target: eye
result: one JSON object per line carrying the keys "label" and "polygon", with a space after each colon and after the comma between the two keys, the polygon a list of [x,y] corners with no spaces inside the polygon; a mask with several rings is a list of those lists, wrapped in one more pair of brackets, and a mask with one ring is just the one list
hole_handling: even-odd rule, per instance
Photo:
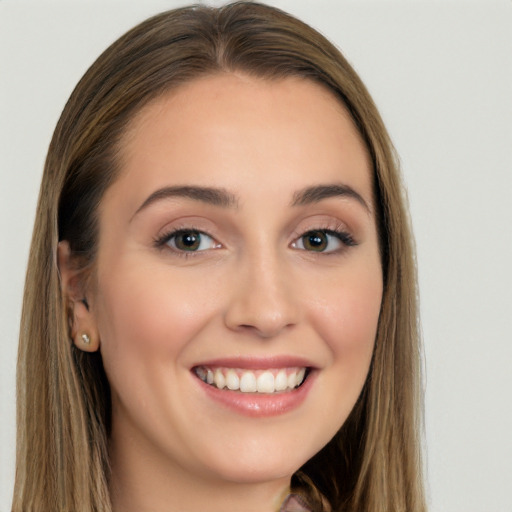
{"label": "eye", "polygon": [[356,245],[349,233],[327,230],[312,230],[305,233],[292,244],[292,248],[310,251],[327,253],[339,251],[346,246]]}
{"label": "eye", "polygon": [[210,249],[214,249],[220,246],[212,237],[198,230],[178,230],[164,236],[158,243],[160,245],[167,245],[176,251],[189,252],[195,252],[204,251]]}

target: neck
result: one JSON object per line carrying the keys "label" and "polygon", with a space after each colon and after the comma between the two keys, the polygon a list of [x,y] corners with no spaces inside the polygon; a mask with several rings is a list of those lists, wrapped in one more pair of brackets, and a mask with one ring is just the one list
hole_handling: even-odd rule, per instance
{"label": "neck", "polygon": [[232,482],[203,475],[192,474],[185,468],[176,466],[160,457],[152,457],[147,454],[135,454],[128,450],[121,450],[112,445],[111,450],[112,470],[110,484],[113,512],[196,512],[201,509],[215,512],[278,512],[289,491],[290,477],[266,482]]}

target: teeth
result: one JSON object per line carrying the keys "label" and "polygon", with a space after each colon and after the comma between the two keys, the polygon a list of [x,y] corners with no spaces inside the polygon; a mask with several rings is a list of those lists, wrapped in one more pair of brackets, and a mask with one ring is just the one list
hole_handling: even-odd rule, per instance
{"label": "teeth", "polygon": [[276,391],[283,391],[287,388],[288,384],[288,380],[287,375],[285,370],[280,370],[277,374],[275,378],[274,386]]}
{"label": "teeth", "polygon": [[264,371],[257,379],[257,391],[260,393],[273,393],[275,390],[274,381],[274,377],[272,373],[268,371]]}
{"label": "teeth", "polygon": [[196,369],[196,373],[201,380],[206,381],[206,376],[205,369],[200,367]]}
{"label": "teeth", "polygon": [[226,385],[228,389],[233,390],[238,390],[239,388],[240,381],[238,376],[234,370],[232,369],[231,369],[227,371],[226,378]]}
{"label": "teeth", "polygon": [[257,381],[255,376],[253,372],[244,372],[240,380],[240,391],[245,392],[257,392]]}
{"label": "teeth", "polygon": [[296,373],[292,373],[288,375],[287,382],[288,387],[292,389],[297,385],[297,375]]}
{"label": "teeth", "polygon": [[217,388],[222,389],[225,387],[225,378],[221,370],[220,369],[216,369],[214,375],[214,383]]}
{"label": "teeth", "polygon": [[197,376],[204,382],[220,389],[226,388],[233,391],[239,391],[245,393],[254,393],[271,394],[275,392],[282,392],[288,390],[292,390],[298,386],[304,381],[306,373],[306,368],[272,369],[255,371],[230,368],[220,368],[212,369],[204,367],[196,367],[194,370]]}

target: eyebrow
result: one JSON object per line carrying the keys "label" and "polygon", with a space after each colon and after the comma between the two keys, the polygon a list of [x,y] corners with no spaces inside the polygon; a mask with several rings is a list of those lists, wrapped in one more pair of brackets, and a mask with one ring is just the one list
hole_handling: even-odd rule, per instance
{"label": "eyebrow", "polygon": [[[141,211],[145,209],[152,204],[158,201],[174,197],[178,197],[187,198],[223,208],[238,208],[238,201],[235,195],[222,188],[195,186],[188,185],[186,186],[170,186],[161,188],[153,192],[142,204],[137,210],[133,216],[134,217]],[[291,206],[303,206],[319,202],[325,199],[336,197],[346,197],[354,199],[358,202],[369,212],[371,212],[370,208],[362,196],[351,187],[344,184],[322,184],[305,188],[294,193]]]}
{"label": "eyebrow", "polygon": [[231,193],[223,189],[219,188],[195,186],[169,186],[157,190],[150,195],[135,212],[134,216],[152,204],[158,201],[174,197],[178,197],[187,198],[208,204],[225,208],[236,208],[238,204],[236,197]]}
{"label": "eyebrow", "polygon": [[305,188],[295,193],[293,197],[292,206],[303,206],[322,201],[322,200],[334,197],[345,197],[354,199],[358,202],[370,213],[372,213],[370,207],[360,194],[351,187],[346,184],[323,184]]}

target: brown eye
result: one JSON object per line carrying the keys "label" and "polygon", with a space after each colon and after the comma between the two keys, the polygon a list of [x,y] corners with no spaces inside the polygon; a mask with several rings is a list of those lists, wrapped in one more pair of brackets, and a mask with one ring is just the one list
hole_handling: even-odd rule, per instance
{"label": "brown eye", "polygon": [[200,247],[201,241],[201,234],[198,232],[182,232],[175,236],[175,245],[177,249],[187,251],[196,251]]}
{"label": "brown eye", "polygon": [[302,244],[305,250],[320,252],[325,251],[328,246],[328,242],[329,242],[327,233],[323,231],[310,231],[302,236]]}
{"label": "brown eye", "polygon": [[342,231],[337,231],[322,229],[318,229],[306,232],[291,244],[291,248],[321,253],[334,253],[348,247],[357,245],[349,233]]}
{"label": "brown eye", "polygon": [[164,243],[177,251],[188,252],[197,252],[217,248],[218,245],[212,237],[199,231],[191,230],[179,230],[166,237]]}

